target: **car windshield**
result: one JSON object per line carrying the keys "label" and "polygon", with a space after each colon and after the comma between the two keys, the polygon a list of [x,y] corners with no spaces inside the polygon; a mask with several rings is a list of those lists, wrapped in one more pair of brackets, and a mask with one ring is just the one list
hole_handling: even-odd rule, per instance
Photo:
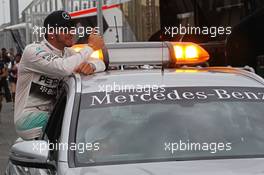
{"label": "car windshield", "polygon": [[76,140],[77,144],[82,145],[82,149],[75,151],[76,159],[80,164],[103,164],[149,162],[157,161],[207,159],[224,158],[253,157],[259,157],[264,155],[264,127],[263,88],[225,88],[171,88],[159,93],[152,93],[147,95],[141,92],[140,94],[130,93],[111,93],[107,94],[101,93],[90,93],[82,95],[81,105],[78,122]]}

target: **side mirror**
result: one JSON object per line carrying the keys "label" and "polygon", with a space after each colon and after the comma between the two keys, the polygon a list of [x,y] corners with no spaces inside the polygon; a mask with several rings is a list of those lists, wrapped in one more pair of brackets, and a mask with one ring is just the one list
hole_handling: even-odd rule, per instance
{"label": "side mirror", "polygon": [[11,148],[10,161],[15,165],[32,168],[52,169],[56,168],[55,167],[50,161],[49,163],[49,146],[48,142],[41,140],[36,140],[34,141],[24,141],[14,144]]}

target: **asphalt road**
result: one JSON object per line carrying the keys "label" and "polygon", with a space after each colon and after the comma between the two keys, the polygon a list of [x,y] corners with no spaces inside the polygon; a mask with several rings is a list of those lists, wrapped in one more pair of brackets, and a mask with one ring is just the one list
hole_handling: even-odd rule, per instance
{"label": "asphalt road", "polygon": [[10,147],[14,142],[17,137],[14,129],[13,118],[13,108],[12,103],[3,103],[3,108],[1,113],[0,114],[0,175],[4,175],[4,171],[6,166],[9,153],[9,149]]}

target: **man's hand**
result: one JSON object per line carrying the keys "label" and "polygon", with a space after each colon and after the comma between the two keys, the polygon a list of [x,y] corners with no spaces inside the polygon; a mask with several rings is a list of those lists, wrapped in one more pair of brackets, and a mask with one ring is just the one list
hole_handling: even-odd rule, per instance
{"label": "man's hand", "polygon": [[95,51],[101,49],[105,46],[103,38],[99,35],[94,34],[94,30],[90,35],[88,39],[88,45]]}
{"label": "man's hand", "polygon": [[76,68],[74,72],[86,75],[90,75],[90,74],[94,73],[94,69],[92,65],[89,63],[85,62],[83,63],[82,63]]}

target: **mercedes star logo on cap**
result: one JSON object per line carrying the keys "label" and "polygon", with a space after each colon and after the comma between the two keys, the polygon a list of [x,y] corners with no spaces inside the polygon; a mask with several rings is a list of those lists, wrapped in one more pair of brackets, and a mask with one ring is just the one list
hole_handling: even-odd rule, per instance
{"label": "mercedes star logo on cap", "polygon": [[69,20],[70,18],[69,14],[67,12],[63,12],[62,15],[62,16],[65,20]]}

